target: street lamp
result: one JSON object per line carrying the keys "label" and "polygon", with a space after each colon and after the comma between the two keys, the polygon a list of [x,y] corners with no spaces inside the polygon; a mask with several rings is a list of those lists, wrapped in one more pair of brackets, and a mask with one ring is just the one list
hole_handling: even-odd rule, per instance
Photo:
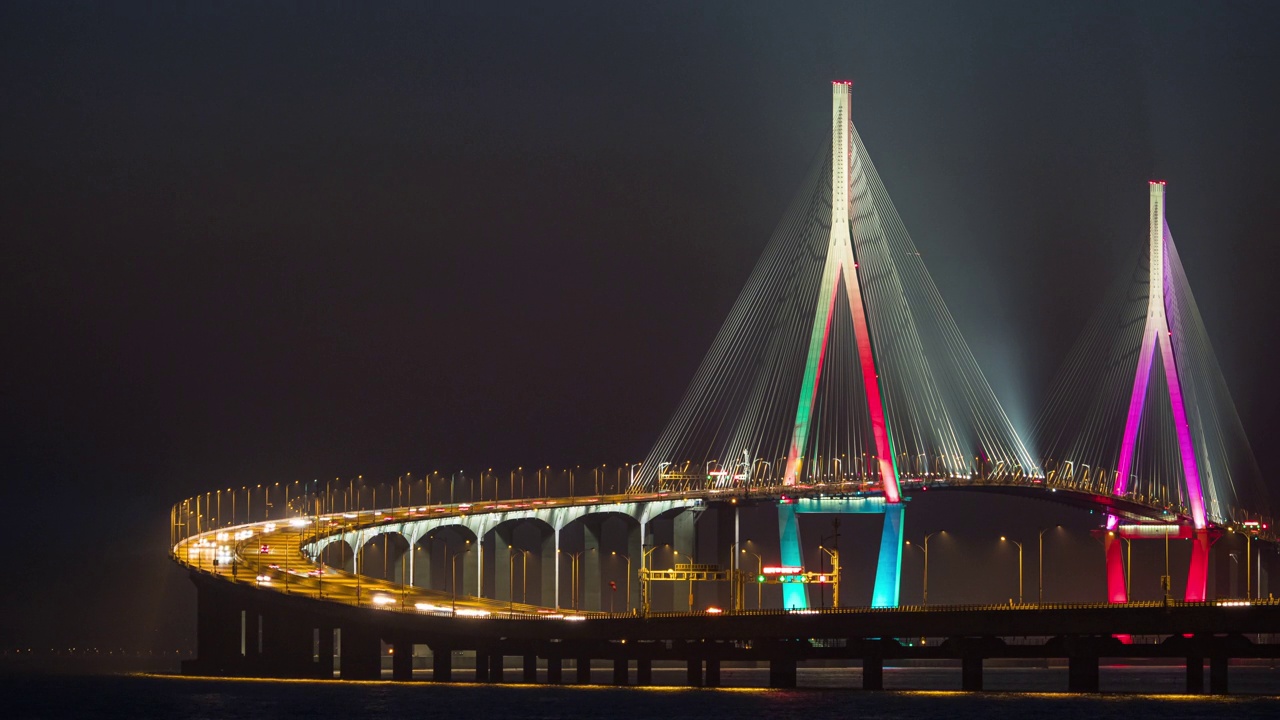
{"label": "street lamp", "polygon": [[[1039,533],[1039,538],[1038,573],[1039,577],[1038,582],[1038,605],[1043,604],[1043,539],[1044,533],[1052,529],[1058,529],[1062,526],[1060,524],[1049,528],[1042,529]],[[1126,593],[1127,591],[1127,582],[1126,584]]]}
{"label": "street lamp", "polygon": [[[923,540],[921,548],[924,556],[923,571],[922,605],[927,606],[928,602],[928,579],[929,557],[928,544],[931,537],[940,533],[945,533],[945,531],[936,531],[926,535]],[[906,541],[904,545],[911,546],[910,541]]]}
{"label": "street lamp", "polygon": [[[694,562],[692,557],[688,555],[684,555],[689,561],[690,568],[688,569],[689,575],[688,611],[692,612],[694,603],[693,584],[693,571],[692,566]],[[675,563],[675,558],[684,554],[679,551],[672,548],[673,558],[673,570]]]}
{"label": "street lamp", "polygon": [[584,551],[580,551],[576,553],[565,552],[561,550],[562,554],[568,556],[571,560],[571,592],[572,608],[578,610],[578,574],[579,560]]}
{"label": "street lamp", "polygon": [[628,555],[623,554],[621,555],[615,551],[611,551],[611,555],[623,558],[626,562],[625,599],[625,608],[626,612],[630,611],[629,603],[630,595],[631,559]]}
{"label": "street lamp", "polygon": [[1011,540],[1002,535],[999,540],[1010,542],[1018,547],[1018,569],[1019,605],[1023,604],[1023,545],[1017,541]]}
{"label": "street lamp", "polygon": [[[758,562],[757,583],[758,594],[757,603],[757,610],[762,609],[762,593],[763,583],[759,581],[763,575],[763,561],[761,556],[754,552],[748,550],[744,547],[740,552],[756,557]],[[745,541],[750,543],[751,541]]]}

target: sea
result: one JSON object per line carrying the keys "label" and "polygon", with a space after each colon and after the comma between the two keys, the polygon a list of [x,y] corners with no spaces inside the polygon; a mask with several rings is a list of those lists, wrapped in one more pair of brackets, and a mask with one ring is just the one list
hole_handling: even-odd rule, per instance
{"label": "sea", "polygon": [[[1100,694],[1067,694],[1065,668],[987,668],[984,692],[960,692],[958,668],[885,668],[886,691],[861,691],[858,670],[835,668],[800,668],[797,689],[759,689],[767,680],[767,669],[724,668],[721,689],[693,689],[681,686],[686,674],[679,668],[654,668],[655,687],[623,688],[606,685],[548,685],[403,682],[303,681],[191,678],[162,674],[67,675],[16,672],[0,674],[0,719],[23,720],[40,718],[244,720],[434,718],[525,718],[543,720],[617,720],[708,718],[799,720],[942,718],[953,720],[1007,718],[1117,720],[1143,719],[1280,718],[1280,670],[1261,666],[1231,667],[1228,696],[1186,695],[1184,669],[1167,666],[1102,667]],[[605,682],[610,671],[597,667],[593,680]]]}

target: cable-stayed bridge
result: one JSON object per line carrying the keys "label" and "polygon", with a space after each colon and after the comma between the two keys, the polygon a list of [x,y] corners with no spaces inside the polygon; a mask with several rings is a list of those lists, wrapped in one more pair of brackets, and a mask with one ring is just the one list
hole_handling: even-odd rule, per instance
{"label": "cable-stayed bridge", "polygon": [[[688,582],[688,612],[695,612],[693,583],[720,579],[732,587],[731,610],[744,609],[737,502],[776,506],[780,564],[782,611],[810,612],[809,576],[829,577],[805,567],[798,514],[881,514],[883,521],[870,608],[899,608],[906,506],[920,489],[977,490],[1037,497],[1101,511],[1109,604],[1130,603],[1122,541],[1146,538],[1192,540],[1185,602],[1205,602],[1210,545],[1223,531],[1274,540],[1265,486],[1221,373],[1165,219],[1165,184],[1150,184],[1150,234],[1132,268],[1124,268],[1058,376],[1035,426],[1024,436],[1005,413],[942,299],[853,126],[850,84],[832,84],[832,144],[805,180],[666,427],[642,462],[575,473],[536,469],[532,483],[482,472],[465,493],[444,477],[398,480],[381,492],[297,482],[271,505],[268,489],[233,491],[207,493],[173,507],[173,557],[209,579],[303,597],[340,604],[449,617],[488,617],[505,607],[508,618],[587,618],[601,610],[604,564],[626,561],[624,610],[648,610],[654,583]],[[730,549],[724,563],[695,563],[694,517],[709,506],[728,510],[716,527],[717,545]],[[657,526],[669,535],[674,566],[660,572],[654,565]],[[361,559],[373,543],[381,542],[385,577],[370,579]],[[621,528],[620,550],[604,553],[608,523]],[[535,558],[535,603],[528,598],[530,555]],[[516,602],[516,560],[524,588]],[[241,656],[248,626],[241,618]],[[278,509],[254,515],[253,505]]]}

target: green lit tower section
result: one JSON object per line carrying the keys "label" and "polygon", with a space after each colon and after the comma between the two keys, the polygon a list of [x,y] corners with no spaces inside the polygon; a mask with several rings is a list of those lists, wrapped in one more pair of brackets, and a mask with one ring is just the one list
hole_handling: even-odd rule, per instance
{"label": "green lit tower section", "polygon": [[[850,121],[850,82],[834,82],[833,87],[832,124],[832,208],[830,236],[798,402],[793,434],[785,470],[784,485],[795,485],[800,475],[831,329],[831,323],[842,280],[854,327],[857,352],[876,452],[876,461],[885,501],[885,527],[873,601],[876,606],[897,606],[901,555],[902,508],[898,474],[892,440],[886,417],[861,288],[852,234],[851,166],[854,151]],[[785,504],[779,506],[779,528],[783,565],[802,566],[802,555],[794,508]],[[784,608],[802,608],[808,606],[804,586],[784,586]]]}

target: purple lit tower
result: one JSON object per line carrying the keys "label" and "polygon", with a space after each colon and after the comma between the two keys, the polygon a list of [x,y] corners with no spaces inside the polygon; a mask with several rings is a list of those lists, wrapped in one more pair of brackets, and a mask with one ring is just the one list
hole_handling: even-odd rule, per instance
{"label": "purple lit tower", "polygon": [[[1171,281],[1167,260],[1169,232],[1165,217],[1165,181],[1151,181],[1150,187],[1149,274],[1148,305],[1136,371],[1118,461],[1114,495],[1121,496],[1126,493],[1133,468],[1139,427],[1151,377],[1155,355],[1158,347],[1168,389],[1180,457],[1191,511],[1193,547],[1185,598],[1188,602],[1205,600],[1210,541],[1199,469],[1184,402],[1183,386],[1168,319],[1168,304],[1177,288]],[[1109,601],[1116,604],[1128,601],[1117,516],[1109,515],[1107,520],[1106,551]]]}

